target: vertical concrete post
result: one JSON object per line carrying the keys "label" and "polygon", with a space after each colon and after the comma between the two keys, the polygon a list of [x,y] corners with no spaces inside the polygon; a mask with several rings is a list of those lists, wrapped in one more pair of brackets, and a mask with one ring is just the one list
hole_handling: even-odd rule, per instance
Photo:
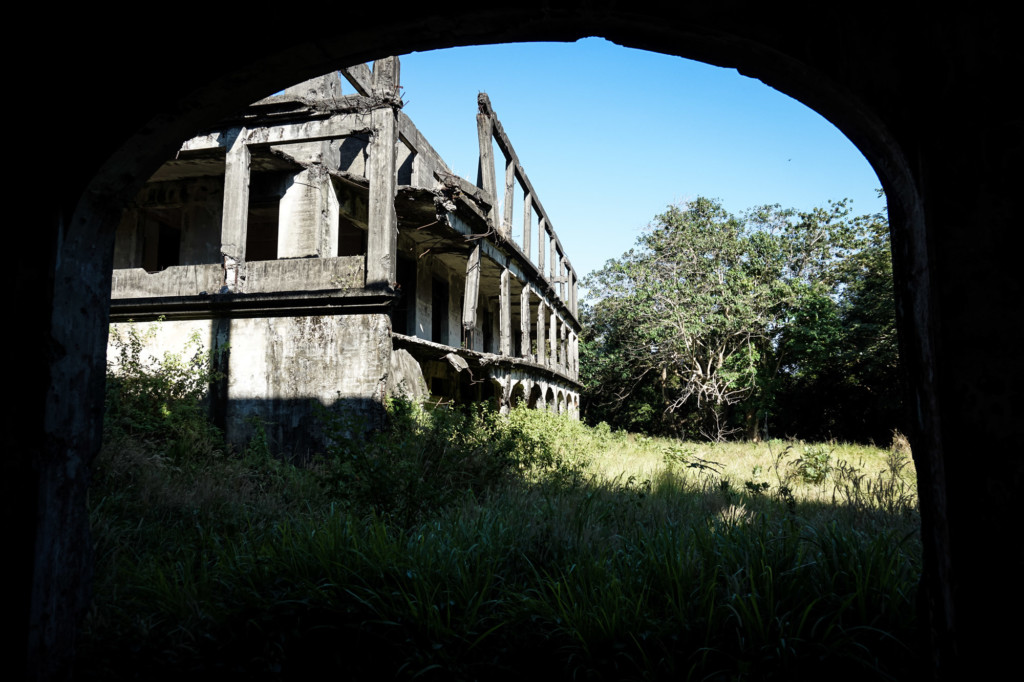
{"label": "vertical concrete post", "polygon": [[558,322],[556,310],[553,306],[550,313],[549,327],[550,335],[550,358],[549,365],[557,367],[558,361]]}
{"label": "vertical concrete post", "polygon": [[500,280],[499,313],[499,318],[500,354],[507,356],[511,356],[511,321],[510,272],[507,266],[502,271]]}
{"label": "vertical concrete post", "polygon": [[575,332],[570,332],[569,335],[568,345],[569,357],[569,374],[574,379],[578,379],[578,337]]}
{"label": "vertical concrete post", "polygon": [[558,289],[560,298],[567,303],[568,299],[566,283],[566,273],[564,257],[560,252],[559,258]]}
{"label": "vertical concrete post", "polygon": [[394,204],[397,184],[396,171],[396,160],[398,137],[396,102],[400,71],[398,57],[390,57],[373,62],[373,95],[382,102],[370,113],[373,135],[369,148],[369,170],[368,231],[366,277],[366,287],[386,288],[396,281],[397,253],[397,218]]}
{"label": "vertical concrete post", "polygon": [[532,208],[532,195],[527,189],[524,194],[523,238],[522,249],[527,258],[531,258],[531,238],[532,232],[531,228]]}
{"label": "vertical concrete post", "polygon": [[320,237],[319,253],[320,257],[336,257],[338,248],[339,216],[339,201],[331,178],[325,167],[320,166],[319,180],[321,204],[321,221],[319,233]]}
{"label": "vertical concrete post", "polygon": [[579,314],[578,309],[578,285],[576,273],[573,270],[571,278],[571,289],[570,293],[571,297],[571,308],[574,315],[578,317]]}
{"label": "vertical concrete post", "polygon": [[221,235],[221,256],[225,274],[224,284],[231,291],[241,291],[243,287],[248,210],[249,206],[250,153],[245,141],[247,131],[243,127],[231,144],[225,159],[225,172]]}
{"label": "vertical concrete post", "polygon": [[512,230],[513,210],[515,179],[515,166],[513,158],[509,157],[506,162],[504,205],[503,216],[500,233],[505,239],[510,239]]}
{"label": "vertical concrete post", "polygon": [[[480,111],[477,115],[479,154],[478,185],[486,194],[491,206],[488,212],[488,219],[493,227],[495,222],[495,205],[497,201],[495,172],[492,143],[493,135],[492,121],[490,115],[486,113],[484,101],[480,101]],[[481,99],[487,96],[481,94]]]}
{"label": "vertical concrete post", "polygon": [[472,248],[467,261],[465,294],[463,300],[462,323],[467,340],[467,347],[473,348],[473,334],[476,324],[480,275],[480,245],[478,240]]}
{"label": "vertical concrete post", "polygon": [[543,299],[538,303],[537,322],[537,362],[542,365],[546,365],[545,330],[547,322],[545,311],[546,309]]}
{"label": "vertical concrete post", "polygon": [[433,279],[431,275],[431,256],[425,256],[421,250],[416,261],[416,282],[415,321],[415,335],[422,339],[431,340],[433,334],[432,327],[432,305]]}
{"label": "vertical concrete post", "polygon": [[546,246],[545,242],[546,232],[546,218],[543,216],[539,216],[538,225],[538,244],[537,263],[538,273],[543,277],[544,271]]}
{"label": "vertical concrete post", "polygon": [[530,299],[530,289],[529,284],[524,284],[522,288],[520,304],[521,334],[521,339],[522,357],[529,359],[532,355],[531,350],[531,336]]}
{"label": "vertical concrete post", "polygon": [[557,256],[558,258],[557,243],[553,234],[549,234],[550,268],[549,281],[554,284],[557,274]]}

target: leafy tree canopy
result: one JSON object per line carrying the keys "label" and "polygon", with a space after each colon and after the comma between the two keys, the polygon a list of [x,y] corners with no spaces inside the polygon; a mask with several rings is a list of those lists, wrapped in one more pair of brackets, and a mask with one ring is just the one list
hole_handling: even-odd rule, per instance
{"label": "leafy tree canopy", "polygon": [[668,207],[627,252],[587,278],[581,365],[587,389],[587,417],[643,431],[718,438],[741,431],[755,438],[764,419],[779,415],[780,395],[790,390],[830,391],[822,382],[895,382],[895,342],[887,223],[881,215],[851,218],[847,200],[802,213],[775,205],[757,207],[736,218],[717,201],[700,197],[685,205]]}

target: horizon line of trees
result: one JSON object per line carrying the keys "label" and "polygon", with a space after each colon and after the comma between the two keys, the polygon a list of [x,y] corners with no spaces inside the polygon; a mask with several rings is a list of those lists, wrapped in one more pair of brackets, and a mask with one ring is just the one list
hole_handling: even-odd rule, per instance
{"label": "horizon line of trees", "polygon": [[846,199],[804,212],[773,205],[755,207],[735,217],[716,200],[700,197],[683,205],[669,206],[637,240],[635,247],[585,278],[580,351],[581,380],[584,385],[583,416],[587,421],[650,434],[706,439],[786,437],[886,442],[903,423],[888,220],[884,213],[853,217]]}

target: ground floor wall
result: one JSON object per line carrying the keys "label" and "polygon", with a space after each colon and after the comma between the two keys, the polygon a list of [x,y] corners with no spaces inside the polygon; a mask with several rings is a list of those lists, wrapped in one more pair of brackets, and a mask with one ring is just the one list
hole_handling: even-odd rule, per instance
{"label": "ground floor wall", "polygon": [[262,428],[273,452],[303,460],[318,451],[324,440],[317,405],[343,416],[356,428],[373,428],[380,425],[392,358],[390,324],[386,314],[351,315],[298,316],[231,319],[181,320],[142,323],[130,322],[111,324],[111,341],[108,347],[108,362],[118,365],[118,348],[115,335],[125,339],[131,329],[145,340],[142,362],[150,364],[172,353],[189,357],[199,348],[212,351],[223,378],[212,387],[209,401],[212,417],[224,428],[228,441],[241,448]]}

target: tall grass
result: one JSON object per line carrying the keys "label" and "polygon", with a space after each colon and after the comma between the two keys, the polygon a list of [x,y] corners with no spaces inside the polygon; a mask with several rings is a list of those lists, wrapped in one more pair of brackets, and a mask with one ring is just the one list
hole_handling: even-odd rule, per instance
{"label": "tall grass", "polygon": [[[511,679],[533,674],[559,679],[801,679],[828,675],[845,679],[905,679],[916,666],[914,603],[920,566],[916,511],[905,464],[871,466],[865,451],[863,468],[834,463],[823,481],[804,483],[796,463],[804,446],[750,446],[742,451],[638,438],[523,409],[503,418],[481,409],[425,414],[408,405],[395,405],[389,432],[358,441],[341,436],[316,464],[302,469],[269,457],[260,447],[236,453],[217,441],[197,444],[203,456],[189,455],[181,443],[116,435],[108,441],[97,465],[90,503],[98,558],[95,600],[83,636],[79,674],[88,679],[179,679],[188,675],[434,679]],[[619,471],[613,462],[635,463]]]}

